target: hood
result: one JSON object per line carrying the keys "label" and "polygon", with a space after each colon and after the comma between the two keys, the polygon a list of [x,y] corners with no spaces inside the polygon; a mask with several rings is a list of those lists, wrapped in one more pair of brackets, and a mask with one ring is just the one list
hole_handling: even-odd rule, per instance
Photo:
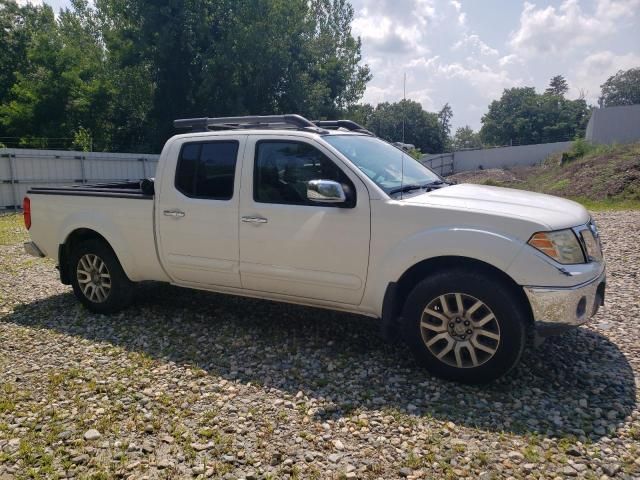
{"label": "hood", "polygon": [[549,195],[522,190],[472,184],[459,184],[442,188],[405,199],[406,203],[457,208],[513,218],[520,218],[536,222],[552,231],[588,223],[590,216],[586,209],[576,202]]}

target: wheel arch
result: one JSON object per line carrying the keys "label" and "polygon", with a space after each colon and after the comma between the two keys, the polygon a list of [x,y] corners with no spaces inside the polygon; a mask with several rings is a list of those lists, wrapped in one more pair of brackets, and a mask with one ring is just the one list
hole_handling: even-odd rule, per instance
{"label": "wheel arch", "polygon": [[478,271],[501,282],[510,289],[520,305],[525,309],[529,322],[533,325],[533,317],[530,304],[523,289],[515,280],[502,270],[484,261],[469,257],[459,256],[439,256],[420,261],[408,268],[399,278],[396,282],[390,282],[387,286],[384,296],[381,315],[383,336],[388,339],[396,338],[398,320],[401,316],[407,297],[416,284],[433,273],[456,268],[467,269]]}
{"label": "wheel arch", "polygon": [[82,242],[93,239],[102,241],[113,253],[122,267],[123,265],[117,253],[107,238],[95,230],[83,227],[72,230],[65,238],[63,243],[59,244],[58,251],[58,257],[60,276],[61,282],[66,285],[70,285],[72,272],[69,260],[74,248]]}

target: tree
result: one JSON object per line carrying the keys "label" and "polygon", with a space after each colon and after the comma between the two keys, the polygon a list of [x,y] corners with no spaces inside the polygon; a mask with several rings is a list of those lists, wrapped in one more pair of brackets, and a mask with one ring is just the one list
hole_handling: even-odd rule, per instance
{"label": "tree", "polygon": [[351,119],[364,126],[380,137],[391,142],[403,141],[403,119],[404,121],[404,142],[415,145],[418,150],[427,153],[435,153],[444,151],[446,140],[443,136],[443,128],[437,113],[425,111],[419,102],[408,100],[404,100],[395,103],[383,102],[374,107],[368,104],[352,106],[339,116]]}
{"label": "tree", "polygon": [[452,142],[452,147],[454,150],[458,150],[480,148],[482,147],[482,142],[479,133],[473,131],[473,129],[469,126],[465,126],[457,129],[453,137]]}
{"label": "tree", "polygon": [[373,119],[375,112],[375,108],[370,104],[367,103],[363,104],[359,104],[353,105],[347,108],[340,116],[344,118],[349,119],[363,126],[369,126],[373,124]]}
{"label": "tree", "polygon": [[29,44],[31,33],[42,27],[41,23],[49,21],[47,7],[37,6],[27,3],[23,6],[19,6],[14,0],[0,0],[0,30],[3,34],[0,38],[0,100],[5,98],[16,80],[17,75],[24,71],[27,48]]}
{"label": "tree", "polygon": [[584,99],[570,100],[555,95],[537,94],[534,88],[530,87],[505,89],[500,99],[494,101],[490,104],[488,113],[482,117],[482,126],[480,134],[483,143],[489,145],[514,145],[542,143],[571,140],[575,137],[584,133],[589,115],[589,109]]}
{"label": "tree", "polygon": [[361,41],[352,35],[353,9],[346,0],[95,0],[91,7],[87,0],[75,0],[56,17],[49,6],[18,5],[14,0],[0,0],[0,27],[4,28],[0,42],[0,134],[24,137],[73,137],[80,127],[89,131],[95,145],[105,149],[157,151],[173,132],[172,120],[179,117],[287,113],[294,112],[316,118],[331,117],[357,103],[371,77],[368,67],[361,64]]}
{"label": "tree", "polygon": [[368,67],[360,64],[360,41],[350,33],[354,9],[344,0],[187,0],[181,3],[170,0],[97,0],[98,9],[117,19],[113,32],[107,39],[108,50],[117,52],[121,65],[137,65],[143,72],[146,65],[151,65],[152,104],[147,136],[158,147],[173,133],[172,120],[180,117],[286,113],[295,112],[315,118],[332,117],[339,111],[357,102],[363,93],[370,74]]}
{"label": "tree", "polygon": [[113,123],[109,118],[112,101],[118,94],[108,76],[100,31],[95,21],[95,11],[89,7],[86,0],[73,0],[70,8],[62,10],[56,19],[51,8],[45,5],[38,12],[39,18],[28,33],[22,68],[15,74],[15,80],[8,93],[1,99],[0,112],[0,125],[7,136],[65,138],[71,143],[75,131],[81,126],[94,133],[99,144],[109,145]]}
{"label": "tree", "polygon": [[565,78],[561,75],[555,75],[550,81],[549,85],[545,91],[545,94],[550,95],[564,96],[568,92],[569,88],[568,84]]}
{"label": "tree", "polygon": [[451,120],[453,116],[453,110],[447,102],[438,113],[438,121],[440,126],[441,132],[441,138],[443,139],[444,145],[443,150],[447,150],[450,148],[450,144]]}
{"label": "tree", "polygon": [[601,95],[598,101],[600,107],[605,107],[640,104],[640,67],[636,67],[625,71],[620,70],[614,75],[608,78],[606,82],[601,87]]}

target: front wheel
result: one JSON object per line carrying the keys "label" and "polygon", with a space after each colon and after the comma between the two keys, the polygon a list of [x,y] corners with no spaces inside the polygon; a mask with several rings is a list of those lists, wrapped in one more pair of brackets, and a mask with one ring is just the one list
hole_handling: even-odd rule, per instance
{"label": "front wheel", "polygon": [[407,298],[403,314],[403,336],[417,358],[433,374],[442,378],[469,383],[487,383],[509,372],[520,360],[526,341],[526,314],[514,289],[499,278],[481,273],[457,270],[435,274],[418,283]]}
{"label": "front wheel", "polygon": [[130,304],[133,297],[133,285],[124,272],[114,252],[103,240],[87,240],[78,245],[70,255],[70,270],[72,278],[72,285],[75,296],[92,312],[105,314],[117,312]]}

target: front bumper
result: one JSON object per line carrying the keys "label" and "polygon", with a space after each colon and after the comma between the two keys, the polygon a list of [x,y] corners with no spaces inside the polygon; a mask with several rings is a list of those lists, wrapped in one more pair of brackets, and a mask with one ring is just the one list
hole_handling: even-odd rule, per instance
{"label": "front bumper", "polygon": [[574,287],[523,287],[529,300],[534,318],[537,334],[542,337],[558,334],[563,332],[570,328],[584,324],[589,318],[596,314],[598,308],[604,304],[606,281],[606,274],[604,270],[597,278]]}
{"label": "front bumper", "polygon": [[24,249],[26,253],[32,256],[37,257],[45,257],[45,255],[34,242],[25,242],[24,245]]}

